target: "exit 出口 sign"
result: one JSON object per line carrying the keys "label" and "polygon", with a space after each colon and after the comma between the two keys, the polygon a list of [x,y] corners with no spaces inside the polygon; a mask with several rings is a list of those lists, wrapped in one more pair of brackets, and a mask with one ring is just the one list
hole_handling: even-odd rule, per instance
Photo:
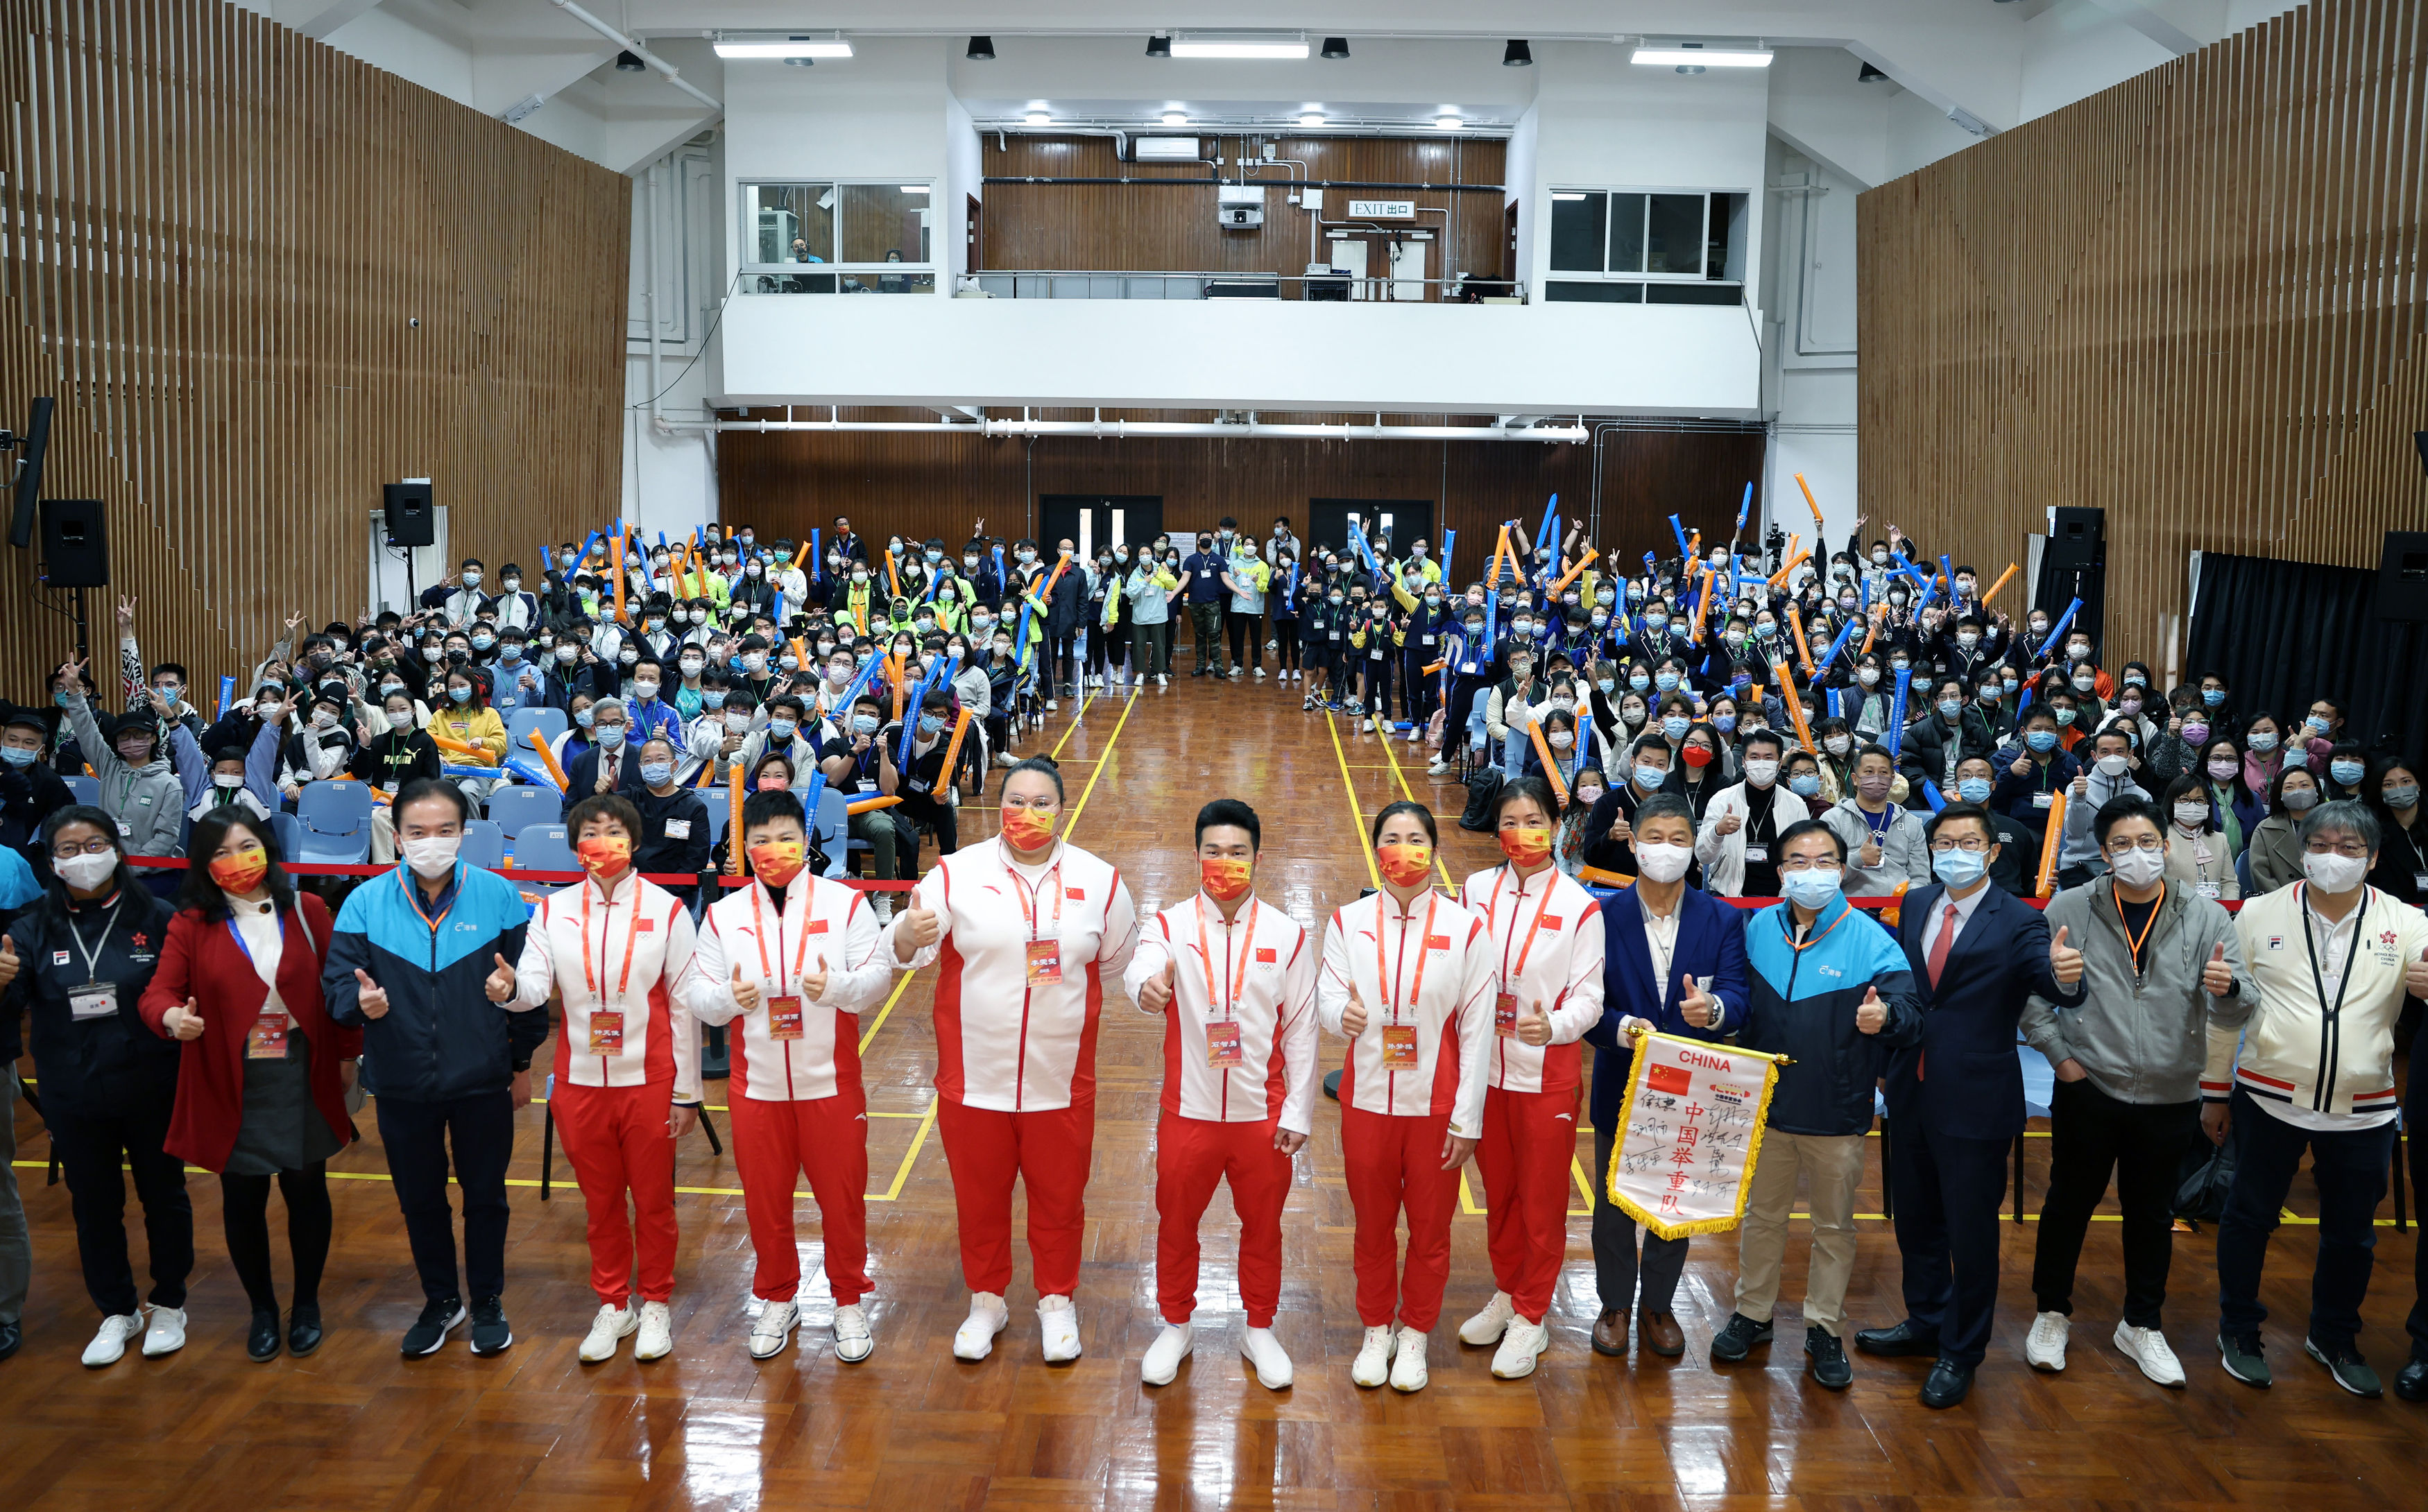
{"label": "exit \u51fa\u53e3 sign", "polygon": [[1416,215],[1415,202],[1408,200],[1351,199],[1348,203],[1348,215],[1353,219],[1395,220],[1414,220]]}

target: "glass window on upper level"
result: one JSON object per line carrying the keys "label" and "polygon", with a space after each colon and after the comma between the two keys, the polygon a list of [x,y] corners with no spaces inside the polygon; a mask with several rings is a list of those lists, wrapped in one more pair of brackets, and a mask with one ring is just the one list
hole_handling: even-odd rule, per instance
{"label": "glass window on upper level", "polygon": [[937,290],[931,183],[818,180],[742,183],[739,187],[743,255],[741,290],[747,293],[933,293]]}

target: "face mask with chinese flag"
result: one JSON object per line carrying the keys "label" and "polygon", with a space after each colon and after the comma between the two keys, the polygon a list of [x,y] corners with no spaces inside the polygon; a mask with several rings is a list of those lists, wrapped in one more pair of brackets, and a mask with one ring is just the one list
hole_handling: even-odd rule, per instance
{"label": "face mask with chinese flag", "polygon": [[1533,827],[1503,828],[1497,831],[1498,842],[1505,857],[1521,866],[1537,866],[1549,857],[1551,846],[1551,832],[1548,828]]}
{"label": "face mask with chinese flag", "polygon": [[1201,857],[1201,876],[1204,888],[1207,895],[1222,902],[1232,902],[1247,892],[1251,883],[1252,864],[1247,859],[1227,857]]}
{"label": "face mask with chinese flag", "polygon": [[229,894],[242,895],[252,892],[266,875],[268,861],[265,849],[257,842],[231,855],[215,858],[209,864],[209,874],[214,881]]}
{"label": "face mask with chinese flag", "polygon": [[753,874],[769,886],[785,887],[803,869],[803,844],[798,840],[763,841],[747,846],[747,852]]}
{"label": "face mask with chinese flag", "polygon": [[1413,887],[1424,881],[1432,865],[1432,846],[1423,842],[1386,842],[1378,846],[1376,852],[1380,871],[1387,882],[1399,887]]}
{"label": "face mask with chinese flag", "polygon": [[576,852],[585,871],[594,877],[611,878],[620,874],[629,864],[632,846],[629,837],[618,834],[585,837],[576,844]]}
{"label": "face mask with chinese flag", "polygon": [[1042,847],[1053,839],[1058,814],[1051,811],[1023,807],[1002,809],[1001,831],[1008,843],[1017,851],[1033,851]]}

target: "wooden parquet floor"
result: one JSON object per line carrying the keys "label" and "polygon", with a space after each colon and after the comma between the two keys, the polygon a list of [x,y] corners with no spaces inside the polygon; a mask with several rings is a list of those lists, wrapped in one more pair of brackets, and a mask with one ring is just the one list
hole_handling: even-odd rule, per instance
{"label": "wooden parquet floor", "polygon": [[[96,1320],[80,1289],[66,1190],[42,1184],[46,1140],[29,1114],[17,1132],[37,1269],[23,1353],[0,1368],[0,1506],[11,1512],[422,1508],[867,1507],[904,1512],[1002,1506],[1676,1507],[2428,1506],[2428,1407],[2349,1399],[2299,1353],[2315,1229],[2289,1222],[2272,1241],[2267,1291],[2272,1392],[2235,1385],[2216,1363],[2213,1258],[2207,1235],[2178,1235],[2168,1330],[2191,1376],[2186,1391],[2152,1387],[2107,1343],[2122,1300],[2115,1229],[2094,1224],[2081,1275],[2071,1368],[2047,1377],[2023,1364],[2033,1226],[2008,1225],[1998,1330],[1970,1402],[1938,1414],[1914,1401],[1927,1363],[1856,1359],[1853,1389],[1831,1395],[1801,1375],[1802,1233],[1792,1240],[1778,1341],[1746,1366],[1714,1368],[1707,1349],[1732,1299],[1734,1239],[1697,1239],[1677,1307],[1690,1344],[1684,1360],[1596,1357],[1585,1339],[1597,1308],[1585,1222],[1574,1218],[1550,1353],[1533,1379],[1502,1384],[1453,1330],[1491,1292],[1477,1181],[1455,1226],[1452,1276],[1427,1390],[1410,1397],[1353,1389],[1351,1227],[1333,1108],[1324,1102],[1288,1210],[1281,1336],[1298,1367],[1292,1390],[1263,1390],[1241,1360],[1227,1202],[1207,1213],[1198,1353],[1168,1389],[1141,1388],[1138,1361],[1153,1335],[1153,1139],[1160,1027],[1120,1002],[1107,1010],[1077,1364],[1044,1366],[1024,1255],[994,1358],[956,1363],[948,1340],[964,1307],[944,1159],[931,1125],[929,982],[915,977],[868,1034],[875,1356],[856,1367],[833,1359],[813,1204],[801,1193],[805,1325],[793,1351],[761,1364],[745,1353],[750,1257],[734,1170],[696,1135],[681,1149],[676,1354],[656,1364],[579,1365],[575,1347],[592,1311],[581,1204],[560,1159],[553,1200],[539,1200],[541,1109],[526,1109],[518,1134],[507,1303],[518,1341],[503,1357],[476,1360],[461,1341],[411,1363],[395,1347],[419,1299],[375,1137],[336,1159],[336,1244],[322,1294],[330,1337],[315,1357],[254,1366],[242,1351],[247,1311],[220,1239],[216,1183],[192,1176],[199,1257],[184,1352],[88,1372],[76,1358]],[[1408,749],[1310,715],[1272,682],[1219,687],[1182,677],[1170,688],[1053,715],[1041,744],[1059,746],[1077,808],[1073,839],[1115,860],[1146,911],[1194,886],[1189,822],[1208,797],[1245,797],[1265,819],[1260,894],[1313,927],[1369,881],[1357,816],[1405,792],[1442,803],[1453,877],[1495,855],[1452,827],[1461,790],[1430,782]],[[2384,1226],[2361,1347],[2388,1378],[2404,1357],[2415,1236]],[[1887,1223],[1865,1220],[1848,1314],[1856,1326],[1896,1321],[1897,1255]],[[2046,1142],[2031,1140],[2027,1185],[2036,1210]],[[965,834],[992,833],[991,810],[965,810]],[[1879,1212],[1877,1161],[1860,1211]],[[2289,1210],[2316,1212],[2305,1175]]]}

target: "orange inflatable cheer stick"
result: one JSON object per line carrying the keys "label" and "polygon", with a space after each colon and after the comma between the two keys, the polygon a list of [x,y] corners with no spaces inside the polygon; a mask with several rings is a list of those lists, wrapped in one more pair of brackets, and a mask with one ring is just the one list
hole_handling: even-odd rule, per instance
{"label": "orange inflatable cheer stick", "polygon": [[1599,554],[1596,549],[1589,546],[1575,564],[1546,591],[1548,595],[1554,598],[1588,566]]}
{"label": "orange inflatable cheer stick", "polygon": [[725,869],[729,875],[739,875],[744,848],[741,838],[744,832],[743,814],[745,800],[744,766],[738,759],[730,763],[729,789],[730,813],[728,828],[729,852]]}
{"label": "orange inflatable cheer stick", "polygon": [[2061,788],[2053,793],[2037,880],[2036,896],[2044,899],[2050,896],[2054,890],[2060,839],[2069,795]]}
{"label": "orange inflatable cheer stick", "polygon": [[1780,571],[1767,580],[1773,588],[1783,588],[1788,579],[1797,567],[1810,561],[1810,551],[1798,551],[1789,556]]}
{"label": "orange inflatable cheer stick", "polygon": [[1811,734],[1806,713],[1788,668],[1783,661],[1772,662],[1772,668],[1782,699],[1786,704],[1803,748],[1808,752],[1816,750]]}
{"label": "orange inflatable cheer stick", "polygon": [[2017,564],[2011,563],[1990,590],[1982,596],[1980,606],[1986,609],[1990,601],[2014,576],[2018,569]]}
{"label": "orange inflatable cheer stick", "polygon": [[1786,610],[1790,628],[1802,667],[1809,680],[1815,674],[1800,618],[1800,613],[1797,605],[1791,601]]}
{"label": "orange inflatable cheer stick", "polygon": [[476,764],[495,766],[499,764],[499,759],[482,747],[472,744],[454,740],[447,736],[438,734],[434,731],[430,732],[434,743],[443,749],[458,752]]}
{"label": "orange inflatable cheer stick", "polygon": [[1562,808],[1566,807],[1568,801],[1568,791],[1538,722],[1529,722],[1529,736]]}
{"label": "orange inflatable cheer stick", "polygon": [[1824,528],[1823,514],[1814,499],[1812,489],[1802,474],[1798,472],[1794,476],[1802,492],[1816,525],[1816,532]]}
{"label": "orange inflatable cheer stick", "polygon": [[939,781],[940,786],[952,786],[956,761],[966,731],[970,725],[973,711],[965,705],[960,712],[953,732],[945,748]]}
{"label": "orange inflatable cheer stick", "polygon": [[626,619],[626,574],[624,568],[624,534],[620,529],[611,542],[611,565],[615,583],[615,616],[619,623]]}
{"label": "orange inflatable cheer stick", "polygon": [[559,788],[561,792],[569,787],[569,781],[549,743],[537,728],[527,731],[526,740]]}
{"label": "orange inflatable cheer stick", "polygon": [[856,814],[877,811],[898,804],[902,799],[897,796],[887,796],[863,799],[847,804],[846,811],[847,814]]}
{"label": "orange inflatable cheer stick", "polygon": [[891,597],[899,598],[900,594],[894,554],[889,547],[886,552],[886,564],[890,593]]}
{"label": "orange inflatable cheer stick", "polygon": [[1690,633],[1690,645],[1700,646],[1703,637],[1713,587],[1713,573],[1707,567],[1701,569],[1702,579],[1695,620]]}

